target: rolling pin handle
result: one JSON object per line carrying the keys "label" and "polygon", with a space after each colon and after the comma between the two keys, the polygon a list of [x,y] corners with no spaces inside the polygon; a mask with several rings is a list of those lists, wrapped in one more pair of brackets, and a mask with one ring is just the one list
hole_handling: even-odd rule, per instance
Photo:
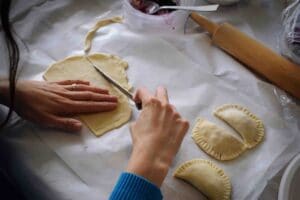
{"label": "rolling pin handle", "polygon": [[212,35],[214,34],[219,27],[219,25],[201,15],[197,14],[199,13],[193,12],[192,12],[190,16],[191,16],[192,19],[204,29],[210,33]]}
{"label": "rolling pin handle", "polygon": [[135,105],[138,110],[142,110],[142,102],[135,102]]}

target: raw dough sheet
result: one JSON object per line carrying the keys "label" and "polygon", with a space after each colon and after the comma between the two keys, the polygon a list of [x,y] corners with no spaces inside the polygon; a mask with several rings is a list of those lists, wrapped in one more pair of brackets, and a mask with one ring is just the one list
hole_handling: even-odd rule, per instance
{"label": "raw dough sheet", "polygon": [[[118,97],[118,107],[114,111],[90,114],[80,115],[80,117],[94,134],[97,136],[100,136],[104,134],[108,131],[119,127],[125,123],[130,119],[131,113],[131,108],[128,101],[127,97],[120,92],[116,89],[102,77],[86,59],[85,56],[71,56],[50,66],[42,77],[48,81],[77,80],[84,80],[89,81],[91,85],[97,86],[101,88],[105,88],[111,92],[109,93]],[[95,54],[89,55],[89,58],[103,70],[121,84],[125,88],[129,90],[131,87],[128,83],[128,81],[125,70],[127,69],[128,65],[127,63],[118,57],[113,55],[99,54]]]}
{"label": "raw dough sheet", "polygon": [[[258,147],[246,152],[237,159],[229,162],[213,161],[227,173],[232,182],[233,200],[257,199],[269,179],[299,150],[299,145],[287,150],[292,142],[300,144],[300,138],[296,137],[299,132],[300,108],[281,91],[262,81],[230,57],[212,45],[207,35],[189,25],[186,36],[178,33],[159,36],[142,34],[127,28],[126,24],[113,24],[98,31],[94,40],[91,52],[102,52],[119,56],[129,64],[127,73],[130,84],[135,87],[145,86],[153,90],[159,85],[165,85],[169,90],[170,100],[178,109],[180,113],[190,121],[192,127],[199,116],[218,124],[223,123],[212,116],[211,111],[222,104],[231,103],[245,106],[263,120],[266,131],[265,140]],[[76,134],[65,133],[55,130],[43,129],[18,122],[12,132],[0,139],[0,145],[5,147],[5,155],[11,155],[8,165],[13,167],[8,170],[20,184],[25,194],[32,199],[107,199],[119,175],[125,169],[131,150],[131,142],[128,124],[97,138],[86,128]],[[17,32],[25,40],[29,50],[23,61],[24,64],[19,78],[42,79],[42,74],[50,64],[72,55],[82,55],[83,41],[87,32],[99,19],[122,14],[121,0],[67,1],[48,1],[36,0],[36,6],[19,11],[19,15],[14,14],[13,18]],[[252,30],[256,30],[255,34],[268,43],[276,31],[273,20],[278,19],[281,6],[280,2],[255,0],[243,2],[240,6],[227,8],[224,12],[208,15],[215,21],[228,21],[244,31],[253,35]],[[200,193],[189,185],[172,177],[172,172],[182,163],[193,158],[212,159],[199,149],[192,139],[190,129],[164,183],[162,190],[166,199],[179,200],[195,200],[202,199]],[[19,0],[14,6],[27,5],[26,0]],[[138,112],[134,110],[133,119],[137,118]],[[256,16],[255,21],[252,15],[255,10]],[[197,2],[204,5],[204,0]]]}

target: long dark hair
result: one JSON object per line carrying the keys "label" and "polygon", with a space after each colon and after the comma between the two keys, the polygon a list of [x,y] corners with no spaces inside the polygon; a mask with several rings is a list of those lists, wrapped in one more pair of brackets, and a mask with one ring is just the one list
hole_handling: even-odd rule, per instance
{"label": "long dark hair", "polygon": [[8,52],[9,58],[8,56],[9,62],[9,96],[10,98],[9,111],[6,118],[2,123],[1,121],[0,128],[2,128],[8,122],[11,116],[14,109],[15,90],[16,86],[16,77],[20,54],[18,45],[14,37],[10,21],[9,13],[11,5],[11,0],[2,0],[0,1],[0,5],[1,25],[3,30],[4,36],[5,41]]}

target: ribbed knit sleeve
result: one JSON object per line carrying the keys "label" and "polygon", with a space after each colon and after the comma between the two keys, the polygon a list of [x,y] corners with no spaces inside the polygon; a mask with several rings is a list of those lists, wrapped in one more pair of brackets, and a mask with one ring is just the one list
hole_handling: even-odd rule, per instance
{"label": "ribbed knit sleeve", "polygon": [[123,172],[120,176],[118,181],[114,188],[113,192],[112,192],[110,197],[109,200],[162,200],[162,195],[160,189],[155,185],[149,181],[142,177],[134,174]]}

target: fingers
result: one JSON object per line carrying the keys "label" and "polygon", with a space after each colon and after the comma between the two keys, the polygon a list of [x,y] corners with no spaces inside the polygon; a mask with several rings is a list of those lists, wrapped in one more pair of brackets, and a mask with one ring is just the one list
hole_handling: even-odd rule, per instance
{"label": "fingers", "polygon": [[[54,93],[72,100],[83,101],[89,101],[112,102],[116,102],[118,101],[116,96],[110,95],[108,90],[92,86],[89,85],[89,82],[85,81],[77,80],[65,80],[67,81],[55,82],[60,85],[65,89],[61,90],[61,89],[52,90]],[[69,84],[72,83],[71,85]]]}
{"label": "fingers", "polygon": [[81,101],[74,101],[70,100],[62,103],[65,105],[63,106],[64,110],[62,113],[70,115],[78,114],[89,113],[105,112],[113,110],[117,107],[117,103],[115,102],[99,102]]}
{"label": "fingers", "polygon": [[[149,102],[154,97],[149,91],[147,88],[139,88],[135,94],[134,96],[134,100],[137,102],[142,102],[142,104],[143,106]],[[169,101],[167,91],[164,87],[160,86],[161,87],[158,87],[156,91],[155,96],[157,99],[157,100],[161,102],[161,104],[165,105],[169,103]]]}
{"label": "fingers", "polygon": [[160,86],[156,89],[156,93],[155,95],[161,102],[161,103],[165,105],[169,103],[169,101],[167,91],[164,87]]}
{"label": "fingers", "polygon": [[68,92],[60,93],[59,95],[63,96],[72,100],[83,101],[91,101],[108,102],[118,102],[118,100],[116,96],[105,94],[100,94],[92,92],[86,91],[82,91],[78,92]]}
{"label": "fingers", "polygon": [[153,96],[148,90],[147,88],[139,88],[136,92],[134,96],[134,101],[137,102],[142,102],[143,108],[144,106]]}
{"label": "fingers", "polygon": [[79,131],[82,127],[82,123],[78,120],[72,118],[68,118],[56,116],[49,115],[51,116],[48,116],[48,124],[52,127],[54,127],[63,130],[73,132]]}
{"label": "fingers", "polygon": [[176,144],[177,142],[179,146],[180,145],[189,128],[189,122],[184,119],[180,118],[176,120],[178,124],[178,134],[174,137],[176,137]]}
{"label": "fingers", "polygon": [[103,89],[98,87],[92,86],[90,86],[90,82],[89,81],[79,80],[63,80],[65,81],[51,82],[51,84],[57,84],[62,86],[66,89],[72,91],[88,91],[100,93],[104,94],[108,94],[110,92],[106,89]]}
{"label": "fingers", "polygon": [[80,84],[88,85],[90,84],[89,81],[79,80],[63,80],[65,81],[51,82],[53,83],[61,85],[65,85]]}
{"label": "fingers", "polygon": [[99,93],[104,94],[109,94],[109,91],[107,89],[103,89],[96,87],[83,84],[73,84],[71,85],[65,85],[64,88],[71,91],[87,91]]}

